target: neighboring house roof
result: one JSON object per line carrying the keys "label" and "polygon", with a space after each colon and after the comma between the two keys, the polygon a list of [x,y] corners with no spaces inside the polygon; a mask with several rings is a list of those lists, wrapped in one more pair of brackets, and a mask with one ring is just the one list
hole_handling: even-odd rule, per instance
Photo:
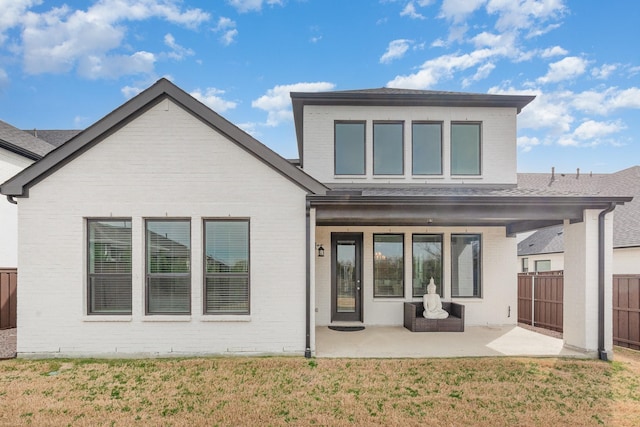
{"label": "neighboring house roof", "polygon": [[23,131],[35,137],[43,140],[55,147],[58,147],[72,138],[79,134],[83,130],[45,130],[33,129],[31,130],[25,130]]}
{"label": "neighboring house roof", "polygon": [[194,116],[223,135],[291,181],[311,193],[323,193],[327,190],[325,186],[231,123],[169,81],[163,78],[112,112],[42,159],[24,170],[0,186],[0,193],[16,197],[27,197],[29,188],[113,133],[164,99],[169,98],[184,108]]}
{"label": "neighboring house roof", "polygon": [[[543,188],[556,191],[569,191],[573,193],[609,196],[629,195],[634,196],[633,200],[617,207],[614,212],[614,225],[613,248],[640,246],[640,166],[635,166],[610,174],[582,174],[578,172],[570,174],[518,174],[518,186],[529,189],[538,189]],[[557,234],[562,231],[562,226],[539,230],[518,244],[518,255],[530,255],[539,253],[564,252],[562,234]]]}
{"label": "neighboring house roof", "polygon": [[338,105],[361,106],[399,106],[403,107],[416,106],[478,107],[503,107],[516,108],[518,113],[535,98],[535,96],[521,95],[504,95],[469,93],[422,90],[388,88],[384,88],[325,92],[292,92],[291,94],[298,147],[301,164],[303,164],[303,111],[304,105]]}
{"label": "neighboring house roof", "polygon": [[0,120],[0,147],[8,150],[32,160],[38,160],[56,147],[41,139],[35,137]]}
{"label": "neighboring house roof", "polygon": [[518,243],[518,256],[524,256],[538,254],[558,253],[564,251],[563,240],[563,226],[561,225],[545,228],[537,231],[525,239]]}

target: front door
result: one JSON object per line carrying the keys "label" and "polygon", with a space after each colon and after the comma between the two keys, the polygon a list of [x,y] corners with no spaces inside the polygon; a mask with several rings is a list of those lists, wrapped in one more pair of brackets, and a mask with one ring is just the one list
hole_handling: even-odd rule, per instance
{"label": "front door", "polygon": [[362,321],[361,275],[361,260],[362,234],[358,233],[332,233],[331,243],[332,247],[332,321]]}

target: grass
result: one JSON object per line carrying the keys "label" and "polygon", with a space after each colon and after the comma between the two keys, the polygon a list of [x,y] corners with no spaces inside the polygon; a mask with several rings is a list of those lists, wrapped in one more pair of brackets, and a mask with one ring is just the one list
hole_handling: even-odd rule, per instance
{"label": "grass", "polygon": [[306,425],[400,425],[405,426],[444,425],[580,425],[640,426],[640,353],[617,348],[615,362],[607,363],[593,360],[505,358],[419,359],[387,360],[383,359],[223,358],[117,360],[82,359],[10,360],[0,362],[0,425],[111,426],[147,425],[169,426]]}

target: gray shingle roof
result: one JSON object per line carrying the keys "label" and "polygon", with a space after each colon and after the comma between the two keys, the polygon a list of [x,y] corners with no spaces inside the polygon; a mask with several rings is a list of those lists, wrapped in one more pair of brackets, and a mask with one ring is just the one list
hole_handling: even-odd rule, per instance
{"label": "gray shingle roof", "polygon": [[[610,174],[554,174],[553,180],[551,174],[518,174],[518,188],[528,189],[545,188],[551,191],[569,191],[580,194],[585,194],[609,196],[634,196],[633,200],[617,207],[614,212],[614,229],[613,244],[614,248],[640,246],[640,166],[635,166]],[[552,228],[545,230],[539,230],[521,243],[532,240],[526,244],[533,243],[532,249],[526,251],[519,244],[518,251],[519,255],[525,255],[544,252],[535,252],[552,245],[555,252],[563,252],[563,246],[558,248],[554,246],[562,243],[562,239],[552,243],[553,235]]]}
{"label": "gray shingle roof", "polygon": [[518,243],[518,255],[523,256],[523,255],[542,254],[564,252],[563,243],[563,226],[561,225],[540,229],[525,239]]}
{"label": "gray shingle roof", "polygon": [[0,146],[30,159],[36,160],[42,157],[55,148],[54,146],[41,139],[34,137],[28,133],[16,128],[5,122],[0,120]]}
{"label": "gray shingle roof", "polygon": [[32,130],[25,130],[23,131],[37,138],[41,139],[54,146],[54,147],[58,147],[72,138],[79,134],[83,130],[38,130],[34,129]]}

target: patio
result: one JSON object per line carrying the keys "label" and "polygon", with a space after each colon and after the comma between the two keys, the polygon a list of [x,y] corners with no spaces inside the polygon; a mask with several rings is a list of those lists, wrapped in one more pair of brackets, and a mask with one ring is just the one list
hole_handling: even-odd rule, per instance
{"label": "patio", "polygon": [[325,326],[316,328],[316,356],[322,358],[405,358],[506,356],[567,357],[587,358],[593,356],[563,347],[563,340],[517,326],[466,326],[464,332],[436,332],[414,333],[401,326],[371,326],[361,331],[345,332],[334,331]]}

